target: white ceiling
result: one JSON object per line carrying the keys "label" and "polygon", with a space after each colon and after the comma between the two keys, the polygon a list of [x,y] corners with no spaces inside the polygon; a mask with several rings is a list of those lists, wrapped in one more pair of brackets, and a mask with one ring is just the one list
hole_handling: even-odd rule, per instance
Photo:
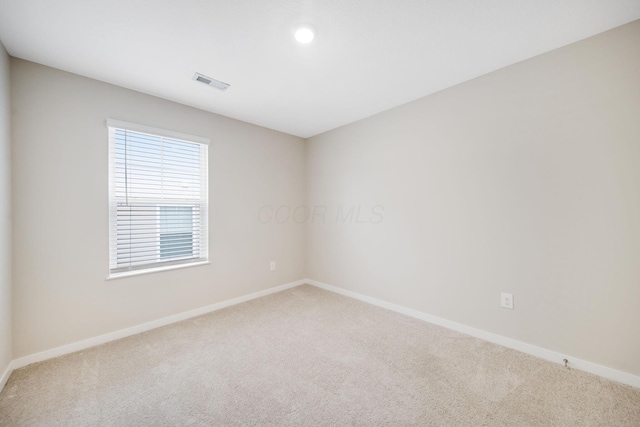
{"label": "white ceiling", "polygon": [[[0,0],[0,39],[11,55],[302,137],[312,136],[432,93],[486,73],[640,18],[640,0],[238,0]],[[317,30],[316,39],[309,45],[299,45],[293,40],[291,29],[300,22],[310,22]],[[232,84],[224,93],[191,80],[195,71]]]}

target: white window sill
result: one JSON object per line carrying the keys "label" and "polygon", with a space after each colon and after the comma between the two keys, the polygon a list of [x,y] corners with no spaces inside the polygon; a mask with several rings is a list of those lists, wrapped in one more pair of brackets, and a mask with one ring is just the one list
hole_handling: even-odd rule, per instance
{"label": "white window sill", "polygon": [[197,262],[185,264],[181,264],[159,267],[154,267],[146,269],[136,270],[129,271],[109,274],[106,280],[112,280],[140,275],[156,273],[171,270],[193,267],[205,265],[209,265],[211,261],[201,261]]}

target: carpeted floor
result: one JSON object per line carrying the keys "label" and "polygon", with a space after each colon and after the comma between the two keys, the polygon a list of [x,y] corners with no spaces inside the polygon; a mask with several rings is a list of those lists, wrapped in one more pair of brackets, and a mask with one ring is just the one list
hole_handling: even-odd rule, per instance
{"label": "carpeted floor", "polygon": [[387,426],[502,426],[640,426],[640,390],[564,367],[405,316],[309,286],[303,286],[149,332],[14,371],[0,397],[0,426],[131,426],[234,425]]}

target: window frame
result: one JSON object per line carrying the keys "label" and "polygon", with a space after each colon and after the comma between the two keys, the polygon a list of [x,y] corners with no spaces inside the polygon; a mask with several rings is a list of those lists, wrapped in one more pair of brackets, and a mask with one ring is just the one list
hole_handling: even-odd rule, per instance
{"label": "window frame", "polygon": [[[208,187],[208,148],[211,142],[208,138],[142,125],[107,118],[106,123],[108,135],[108,214],[109,220],[108,237],[107,280],[177,269],[210,264],[209,257],[208,228],[208,206],[209,202]],[[160,210],[161,205],[156,205],[157,213],[158,254],[155,261],[141,266],[114,271],[112,258],[117,251],[113,233],[117,234],[117,224],[113,224],[117,219],[117,208],[119,199],[115,195],[115,175],[116,163],[115,134],[117,129],[130,132],[143,134],[205,146],[204,150],[205,156],[200,157],[200,177],[201,197],[194,205],[198,205],[200,221],[193,221],[192,225],[199,224],[199,232],[193,232],[194,240],[197,234],[200,242],[204,241],[199,248],[200,257],[189,260],[160,261]]]}

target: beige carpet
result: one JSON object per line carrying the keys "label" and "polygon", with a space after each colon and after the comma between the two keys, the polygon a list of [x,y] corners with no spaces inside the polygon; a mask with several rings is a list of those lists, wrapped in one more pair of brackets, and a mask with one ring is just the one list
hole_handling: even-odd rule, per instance
{"label": "beige carpet", "polygon": [[640,390],[556,365],[471,337],[309,286],[303,286],[139,335],[14,371],[0,397],[0,426],[98,426],[264,425],[359,426],[389,425],[454,426],[504,425],[515,426],[640,426]]}

